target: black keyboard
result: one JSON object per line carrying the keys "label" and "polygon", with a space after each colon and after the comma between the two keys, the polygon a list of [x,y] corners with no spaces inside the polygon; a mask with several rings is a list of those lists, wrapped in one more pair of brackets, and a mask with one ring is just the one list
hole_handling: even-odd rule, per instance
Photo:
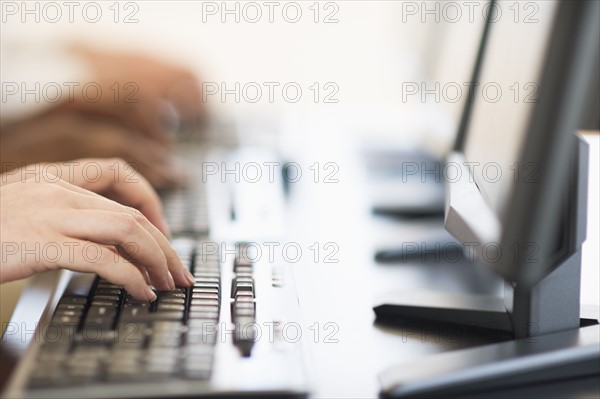
{"label": "black keyboard", "polygon": [[[200,246],[190,239],[175,240],[173,244],[183,263],[189,266],[196,279],[194,286],[189,288],[178,288],[169,292],[157,292],[158,299],[152,303],[136,300],[121,287],[97,277],[93,279],[88,295],[66,295],[61,298],[44,336],[45,341],[37,357],[37,365],[30,380],[30,386],[38,388],[52,386],[95,383],[114,381],[132,382],[170,378],[205,380],[211,377],[215,345],[219,336],[219,318],[222,295],[220,261],[217,255],[206,255],[197,250]],[[251,326],[256,321],[256,305],[252,263],[247,260],[244,244],[239,244],[234,262],[234,275],[230,297],[231,314],[234,325],[233,342],[244,356],[250,356],[255,339],[254,330]]]}
{"label": "black keyboard", "polygon": [[206,235],[209,233],[209,225],[205,191],[206,189],[204,184],[194,184],[189,187],[173,190],[163,193],[164,214],[171,231],[174,236],[181,235],[193,236]]}
{"label": "black keyboard", "polygon": [[[157,300],[152,303],[133,299],[123,288],[92,274],[63,272],[58,288],[62,294],[57,302],[52,302],[36,331],[35,344],[20,364],[26,375],[10,390],[35,399],[94,397],[102,398],[195,397],[238,397],[242,394],[282,397],[305,397],[307,393],[307,377],[300,324],[300,310],[294,287],[284,271],[288,265],[277,257],[273,260],[255,256],[255,243],[215,242],[209,231],[206,184],[202,183],[199,165],[205,152],[190,150],[187,169],[191,174],[188,188],[163,193],[164,212],[173,237],[171,242],[182,262],[194,275],[196,284],[188,288],[179,287],[169,292],[156,292]],[[211,187],[211,198],[216,206],[211,210],[214,223],[227,223],[229,219],[227,204],[231,201],[231,189],[218,181]]]}

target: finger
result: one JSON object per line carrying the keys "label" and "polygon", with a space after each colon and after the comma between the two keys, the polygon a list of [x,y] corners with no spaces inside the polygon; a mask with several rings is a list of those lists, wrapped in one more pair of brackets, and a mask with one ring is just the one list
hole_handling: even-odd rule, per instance
{"label": "finger", "polygon": [[185,180],[185,171],[175,162],[176,160],[168,148],[144,136],[131,134],[130,138],[132,145],[128,146],[125,151],[125,155],[132,166],[140,172],[156,188],[163,188],[181,186]]}
{"label": "finger", "polygon": [[131,88],[135,91],[135,98],[130,101],[105,101],[96,103],[92,103],[82,100],[65,103],[60,107],[68,111],[74,111],[89,117],[99,117],[112,120],[134,131],[139,132],[163,145],[167,145],[173,142],[174,136],[174,132],[169,130],[169,124],[165,122],[161,102],[156,94],[152,94],[152,89],[144,91],[140,90],[140,85],[134,82],[129,82],[126,84],[132,84]]}
{"label": "finger", "polygon": [[[144,181],[148,188],[143,190],[148,192],[148,195],[154,196],[157,203],[151,204],[149,207],[146,203],[137,205],[135,200],[129,199],[124,200],[124,202],[119,201],[127,208],[132,206],[134,207],[144,214],[144,208],[146,214],[150,214],[150,216],[156,220],[157,228],[166,235],[170,235],[170,231],[162,215],[162,205],[156,193],[144,178]],[[99,199],[110,200],[114,202],[120,198],[111,198],[121,196],[117,191],[114,195],[108,195],[107,198],[89,189],[68,183],[55,177],[54,176],[53,181],[64,188],[79,194],[93,197]],[[104,184],[110,187],[110,183],[103,183],[98,187],[90,187],[100,191],[104,190]],[[109,190],[115,189],[113,186]],[[131,202],[131,204],[124,203],[126,202]],[[140,175],[138,178],[143,179]],[[142,184],[141,179],[139,184]]]}
{"label": "finger", "polygon": [[125,182],[121,180],[116,182],[107,174],[102,174],[99,180],[72,181],[70,185],[55,177],[51,181],[71,191],[81,194],[98,198],[108,198],[127,206],[131,206],[139,210],[165,235],[171,235],[168,226],[162,215],[162,205],[158,196],[148,181],[134,171],[138,177],[132,180],[129,185],[125,186]]}
{"label": "finger", "polygon": [[[144,267],[140,267],[140,266],[134,264],[134,266],[136,266],[142,275],[147,285],[152,286],[152,283],[149,276],[147,271]],[[114,253],[119,253],[119,252],[115,247],[111,246],[107,247]]]}
{"label": "finger", "polygon": [[120,177],[110,181],[115,183],[111,185],[106,192],[110,198],[115,200],[121,204],[133,207],[142,212],[148,219],[152,223],[166,236],[170,236],[170,231],[164,218],[162,204],[158,195],[147,180],[131,166],[122,162],[124,169],[128,167],[127,177]]}
{"label": "finger", "polygon": [[107,160],[89,159],[84,159],[76,161],[79,165],[93,163],[99,164],[102,171],[98,179],[93,180],[81,178],[76,182],[70,181],[84,189],[103,195],[124,205],[130,206],[139,210],[164,234],[169,236],[170,234],[168,227],[163,215],[161,202],[157,194],[147,180],[136,171],[133,167],[122,160],[116,158]]}
{"label": "finger", "polygon": [[142,213],[135,209],[130,207],[126,207],[115,202],[101,197],[92,197],[79,194],[83,197],[75,203],[81,209],[96,209],[129,214],[136,221],[152,236],[163,252],[167,261],[167,266],[176,284],[185,287],[192,285],[194,281],[193,276],[189,272],[182,264],[175,251],[166,238]]}
{"label": "finger", "polygon": [[97,132],[96,136],[100,136],[98,141],[102,142],[107,133],[118,137],[113,137],[112,141],[116,141],[116,144],[111,145],[103,151],[98,151],[95,146],[95,156],[113,157],[117,156],[127,161],[146,178],[154,187],[159,188],[170,187],[183,184],[183,173],[175,164],[169,148],[143,135],[127,129],[116,129],[113,127],[107,127],[107,129]]}
{"label": "finger", "polygon": [[72,251],[63,251],[60,261],[60,266],[73,271],[95,273],[114,284],[123,286],[132,296],[139,300],[145,300],[152,301],[156,300],[156,295],[151,288],[146,284],[143,275],[137,267],[119,254],[112,251],[109,247],[90,242],[65,237],[64,242],[69,242]]}
{"label": "finger", "polygon": [[186,74],[174,82],[168,90],[167,97],[175,106],[179,114],[184,122],[194,123],[199,121],[203,110],[202,103],[202,94],[198,80],[192,74]]}
{"label": "finger", "polygon": [[[150,233],[131,215],[127,213],[92,209],[78,209],[76,217],[71,216],[65,214],[61,226],[61,232],[65,235],[77,239],[93,242],[98,244],[115,246],[120,255],[132,263],[146,269],[153,285],[161,290],[171,290],[175,288],[171,281],[166,257],[162,249]],[[93,197],[88,198],[95,201]]]}
{"label": "finger", "polygon": [[[172,167],[172,158],[169,148],[144,135],[137,133],[137,129],[131,129],[107,119],[87,116],[70,112],[58,112],[65,115],[78,115],[68,120],[74,120],[72,124],[63,123],[59,138],[50,125],[49,135],[23,134],[19,131],[13,136],[19,138],[19,144],[10,139],[10,146],[1,146],[2,156],[7,155],[7,160],[15,159],[19,162],[62,162],[79,158],[110,158],[119,157],[134,165],[155,187],[162,187],[176,185],[182,180],[177,170]],[[11,153],[18,150],[23,150],[21,155],[25,154],[27,159],[20,159],[14,158]],[[52,144],[58,139],[65,144],[58,147]],[[39,129],[46,129],[43,124]],[[87,134],[82,134],[82,129]]]}
{"label": "finger", "polygon": [[[88,197],[89,200],[97,203],[106,202],[110,208],[121,209],[127,212],[131,212],[130,208],[121,206],[120,208],[114,206],[115,203],[95,193],[73,185],[61,180],[54,179],[57,185],[78,195],[82,195]],[[174,288],[174,282],[171,274],[168,270],[165,277],[157,279],[159,280],[154,279],[155,285],[160,289],[170,289]],[[137,250],[133,244],[136,242],[128,241],[123,244],[123,248],[119,250],[123,255],[135,258],[135,253]],[[151,281],[146,270],[145,272],[146,262],[142,265],[138,265],[144,270],[144,276],[147,281]],[[161,259],[159,255],[155,255],[159,257],[152,257],[153,262],[159,259]],[[166,261],[165,254],[161,252],[162,258]],[[127,250],[134,253],[127,255]],[[167,285],[163,284],[166,279]],[[159,245],[160,251],[162,251],[162,249]],[[160,274],[160,272],[156,272],[156,274]],[[99,200],[101,202],[95,202]],[[149,264],[153,265],[154,263]]]}
{"label": "finger", "polygon": [[150,138],[163,145],[168,145],[173,142],[175,137],[174,130],[177,126],[172,120],[172,116],[166,108],[163,100],[151,90],[140,95],[141,97],[137,103],[133,103],[128,107],[123,107],[118,103],[115,112],[124,123],[137,130]]}

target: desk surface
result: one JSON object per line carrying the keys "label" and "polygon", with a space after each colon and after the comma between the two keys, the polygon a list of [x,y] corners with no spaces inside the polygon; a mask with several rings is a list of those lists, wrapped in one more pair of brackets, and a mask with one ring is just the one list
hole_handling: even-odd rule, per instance
{"label": "desk surface", "polygon": [[[315,377],[315,397],[377,397],[379,388],[376,374],[387,367],[434,353],[492,342],[494,337],[474,336],[465,331],[434,330],[413,324],[393,328],[376,325],[371,307],[381,293],[397,290],[413,291],[438,290],[497,295],[501,283],[492,275],[468,265],[453,263],[436,264],[410,263],[381,265],[374,262],[373,251],[381,240],[401,242],[439,228],[439,220],[424,225],[420,222],[390,222],[370,214],[368,199],[364,189],[366,176],[357,155],[360,151],[348,151],[344,154],[333,139],[329,145],[321,140],[318,153],[310,144],[304,156],[298,151],[300,165],[334,162],[339,166],[337,176],[339,182],[334,184],[315,183],[306,178],[294,186],[290,202],[289,239],[301,243],[303,249],[317,243],[322,249],[328,242],[340,250],[327,263],[324,250],[314,263],[312,251],[293,267],[304,316],[304,332],[310,345],[311,370]],[[588,237],[584,250],[582,304],[598,305],[598,252],[599,202],[598,198],[599,178],[599,136],[590,136],[591,150],[590,191]]]}
{"label": "desk surface", "polygon": [[[435,290],[497,295],[502,284],[496,277],[470,265],[455,263],[426,264],[422,263],[378,264],[373,261],[374,249],[382,242],[418,241],[421,237],[441,229],[440,220],[391,222],[370,212],[365,172],[358,145],[349,142],[342,147],[343,137],[330,134],[325,141],[317,128],[305,135],[304,147],[299,147],[293,159],[302,166],[305,173],[314,173],[308,168],[317,162],[322,173],[318,179],[312,174],[292,186],[289,205],[286,240],[298,243],[303,250],[302,258],[293,267],[304,319],[302,332],[308,345],[309,367],[314,380],[314,398],[377,397],[379,389],[377,374],[385,368],[435,353],[493,342],[496,337],[473,335],[467,331],[439,329],[412,324],[402,325],[395,328],[375,325],[372,307],[379,295],[396,290],[412,291]],[[600,153],[600,136],[590,136],[591,148],[590,189],[588,238],[584,248],[582,303],[598,306],[599,225]],[[334,181],[327,184],[322,176],[332,171],[323,169],[329,161],[337,165]],[[597,379],[584,386],[598,387]]]}

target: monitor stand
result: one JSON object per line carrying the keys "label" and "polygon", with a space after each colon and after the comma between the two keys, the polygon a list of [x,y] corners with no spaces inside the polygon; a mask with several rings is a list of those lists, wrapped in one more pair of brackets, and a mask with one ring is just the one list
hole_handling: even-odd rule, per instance
{"label": "monitor stand", "polygon": [[[540,363],[530,362],[529,357],[509,356],[523,350],[523,342],[531,339],[540,340],[548,335],[550,341],[560,340],[565,331],[576,332],[580,327],[598,324],[596,319],[580,319],[581,249],[586,229],[588,145],[578,137],[577,162],[572,175],[575,185],[567,202],[573,210],[569,230],[570,236],[575,237],[571,253],[549,274],[533,287],[523,288],[511,283],[505,283],[504,298],[484,296],[461,295],[439,292],[416,294],[392,293],[382,298],[374,308],[379,323],[395,323],[406,320],[416,320],[438,325],[461,326],[473,329],[505,334],[517,340],[489,345],[480,348],[495,347],[504,354],[503,360],[511,364],[509,369],[500,367],[497,371],[481,377],[486,382],[482,385],[475,377],[462,380],[448,381],[452,373],[440,373],[433,356],[430,365],[431,375],[419,376],[418,381],[428,381],[426,391],[418,390],[407,377],[406,368],[390,368],[380,375],[383,396],[410,396],[423,394],[432,395],[448,392],[432,390],[434,386],[446,390],[449,384],[463,393],[486,387],[491,390],[495,385],[504,387],[512,381],[522,384],[528,382],[516,376],[523,376],[542,367],[553,372],[535,374],[540,378],[555,379],[563,377],[572,377],[573,370],[579,370],[578,375],[594,370],[597,375],[600,371],[600,336],[596,333],[597,344],[581,349],[577,340],[564,342],[564,352],[559,356],[551,356],[553,346],[540,345],[534,352],[545,359]],[[471,373],[479,367],[483,367],[499,360],[490,355],[479,358],[475,348],[469,362],[464,362],[460,351],[452,352],[455,367],[449,367],[455,372]],[[587,366],[579,369],[573,365],[584,362]],[[591,357],[596,362],[590,368],[587,363]],[[445,383],[435,385],[436,378]],[[495,353],[492,348],[487,353]]]}

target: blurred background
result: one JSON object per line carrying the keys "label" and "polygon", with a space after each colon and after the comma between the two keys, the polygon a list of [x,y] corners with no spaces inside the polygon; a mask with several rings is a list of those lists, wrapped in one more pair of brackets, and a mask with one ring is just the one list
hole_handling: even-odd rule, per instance
{"label": "blurred background", "polygon": [[[266,121],[283,135],[290,121],[326,114],[353,118],[354,133],[368,137],[381,136],[406,146],[426,140],[433,146],[448,146],[462,108],[460,101],[435,100],[432,94],[424,104],[419,95],[403,96],[407,82],[434,88],[434,82],[462,84],[469,81],[474,54],[480,37],[486,2],[475,2],[469,7],[448,7],[442,2],[425,3],[406,1],[303,1],[295,2],[197,1],[75,2],[71,7],[62,2],[3,2],[2,41],[6,43],[47,48],[74,42],[113,49],[144,53],[188,66],[212,89],[223,84],[229,89],[254,82],[263,88],[262,96],[255,102],[245,101],[256,97],[249,87],[247,98],[236,102],[232,94],[222,101],[220,92],[206,97],[213,114]],[[289,94],[292,98],[297,83],[302,90],[300,100],[293,103],[282,96],[281,88],[288,83],[292,83]],[[269,101],[268,89],[264,82],[276,82],[273,101]],[[53,71],[45,70],[46,75],[51,79]],[[321,97],[315,102],[317,89]]]}

